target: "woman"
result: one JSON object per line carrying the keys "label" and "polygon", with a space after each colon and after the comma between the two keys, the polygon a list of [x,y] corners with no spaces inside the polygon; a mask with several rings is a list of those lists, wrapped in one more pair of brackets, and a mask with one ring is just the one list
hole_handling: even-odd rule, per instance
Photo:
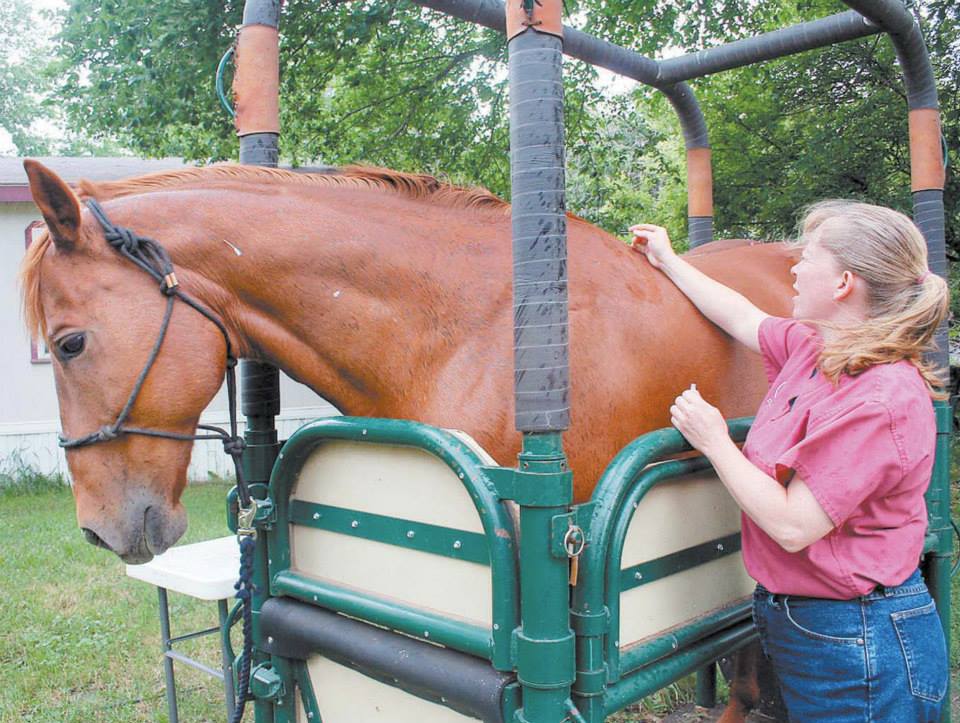
{"label": "woman", "polygon": [[742,451],[730,439],[723,417],[691,387],[670,408],[672,423],[708,459],[743,511],[742,547],[745,566],[757,583],[753,612],[764,650],[780,680],[783,696],[792,721],[937,721],[946,691],[948,671],[943,631],[932,600],[918,570],[927,521],[923,495],[932,474],[936,433],[931,397],[938,398],[942,382],[922,358],[949,306],[946,282],[927,271],[927,252],[921,233],[907,217],[889,209],[855,202],[825,201],[810,208],[802,224],[802,257],[791,270],[796,279],[792,320],[768,316],[741,295],[702,274],[674,253],[665,229],[645,223],[632,227],[635,248],[672,280],[707,317],[740,342],[762,354],[770,385]]}

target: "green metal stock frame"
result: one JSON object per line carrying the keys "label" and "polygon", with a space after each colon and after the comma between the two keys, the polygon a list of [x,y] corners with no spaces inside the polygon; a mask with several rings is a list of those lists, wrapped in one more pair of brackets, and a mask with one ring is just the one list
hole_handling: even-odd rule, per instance
{"label": "green metal stock frame", "polygon": [[[300,428],[285,444],[275,463],[269,488],[276,519],[266,534],[269,557],[270,594],[290,596],[490,660],[495,670],[512,671],[511,636],[519,624],[517,546],[514,537],[513,520],[484,469],[484,461],[458,437],[447,431],[412,421],[370,418],[334,417],[315,421]],[[290,569],[290,524],[303,524],[451,557],[491,565],[493,629],[469,625],[426,610],[421,610],[326,582],[307,578]],[[428,452],[446,464],[461,481],[475,505],[484,531],[483,535],[348,510],[292,501],[288,498],[305,461],[321,444],[333,440],[412,447]],[[346,518],[359,521],[356,528],[342,524]],[[361,516],[367,524],[358,524]]]}

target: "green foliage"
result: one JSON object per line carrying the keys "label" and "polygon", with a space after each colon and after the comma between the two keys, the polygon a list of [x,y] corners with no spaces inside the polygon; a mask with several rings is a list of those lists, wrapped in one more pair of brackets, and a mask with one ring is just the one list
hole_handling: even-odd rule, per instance
{"label": "green foliage", "polygon": [[22,154],[42,154],[48,151],[48,142],[36,131],[35,122],[43,116],[41,99],[46,89],[46,78],[36,71],[51,51],[42,44],[37,44],[26,29],[32,26],[35,18],[28,3],[24,0],[8,0],[0,4],[0,129],[8,133],[17,151]]}
{"label": "green foliage", "polygon": [[58,473],[49,474],[39,471],[31,461],[27,459],[24,452],[18,449],[0,461],[0,498],[5,496],[44,493],[54,490],[68,490],[68,484],[64,477]]}
{"label": "green foliage", "polygon": [[[499,34],[450,19],[406,1],[289,0],[281,21],[282,151],[286,161],[298,164],[362,162],[433,173],[460,183],[476,183],[508,196],[509,182],[504,40]],[[857,197],[910,210],[905,94],[889,40],[880,36],[693,81],[708,122],[714,153],[717,236],[783,237],[792,233],[799,209],[809,202],[828,196]],[[237,146],[231,121],[220,108],[212,86],[218,59],[233,41],[242,11],[242,0],[210,3],[199,0],[73,0],[58,45],[59,96],[70,121],[96,139],[113,138],[136,153],[213,160],[236,158]],[[594,70],[576,62],[566,63],[569,206],[572,210],[618,234],[640,219],[664,223],[682,240],[686,214],[683,145],[672,109],[659,93],[640,87],[629,97],[607,97]],[[722,0],[567,0],[568,23],[653,57],[715,45],[847,9],[840,0]],[[953,0],[921,0],[913,5],[926,37],[939,83],[946,141],[951,148],[960,148],[960,11]],[[948,242],[956,252],[960,243],[960,182],[950,173],[947,186]]]}

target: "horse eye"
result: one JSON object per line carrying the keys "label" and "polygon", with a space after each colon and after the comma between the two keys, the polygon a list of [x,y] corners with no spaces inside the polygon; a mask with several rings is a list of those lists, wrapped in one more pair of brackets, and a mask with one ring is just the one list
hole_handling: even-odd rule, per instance
{"label": "horse eye", "polygon": [[82,353],[85,347],[85,334],[81,333],[74,333],[57,342],[57,347],[60,358],[65,361],[75,357]]}

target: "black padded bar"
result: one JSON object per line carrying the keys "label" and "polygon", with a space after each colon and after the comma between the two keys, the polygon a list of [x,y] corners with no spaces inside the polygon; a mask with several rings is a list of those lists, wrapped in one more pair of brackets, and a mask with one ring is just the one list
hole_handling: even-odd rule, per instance
{"label": "black padded bar", "polygon": [[566,235],[562,61],[562,39],[528,29],[514,37],[508,44],[509,64],[511,181],[513,262],[514,357],[515,425],[520,432],[557,432],[569,428],[569,386]]}
{"label": "black padded bar", "polygon": [[938,109],[936,84],[927,49],[916,21],[901,0],[843,0],[847,5],[877,25],[891,37],[903,72],[910,110],[925,108]]}
{"label": "black padded bar", "polygon": [[288,598],[272,598],[264,603],[259,618],[261,648],[269,653],[290,659],[303,660],[318,654],[382,682],[400,688],[417,697],[452,708],[465,715],[491,723],[503,723],[502,700],[504,688],[514,680],[513,676],[493,670],[489,662],[448,648],[440,647]]}
{"label": "black padded bar", "polygon": [[[683,83],[658,82],[658,62],[627,49],[597,38],[578,30],[564,26],[563,53],[579,60],[601,67],[659,89],[667,95],[679,115],[687,147],[708,147],[705,121],[691,89]],[[500,0],[413,0],[417,4],[505,33],[505,6]]]}
{"label": "black padded bar", "polygon": [[697,217],[691,216],[688,219],[688,236],[689,246],[692,248],[705,244],[713,240],[713,216],[701,216]]}
{"label": "black padded bar", "polygon": [[253,24],[266,25],[273,27],[278,27],[280,14],[280,0],[248,0],[245,5],[242,22],[244,26]]}
{"label": "black padded bar", "polygon": [[[943,197],[943,191],[938,189],[917,191],[913,192],[914,220],[923,234],[927,244],[928,254],[928,266],[931,272],[948,279],[948,268],[945,245],[945,219]],[[936,350],[927,355],[926,359],[935,363],[938,368],[944,370],[949,369],[948,326],[946,320],[939,327],[935,336]]]}
{"label": "black padded bar", "polygon": [[843,13],[789,27],[704,50],[660,61],[658,75],[658,83],[673,83],[806,51],[879,33],[881,29],[856,12],[848,11]]}

